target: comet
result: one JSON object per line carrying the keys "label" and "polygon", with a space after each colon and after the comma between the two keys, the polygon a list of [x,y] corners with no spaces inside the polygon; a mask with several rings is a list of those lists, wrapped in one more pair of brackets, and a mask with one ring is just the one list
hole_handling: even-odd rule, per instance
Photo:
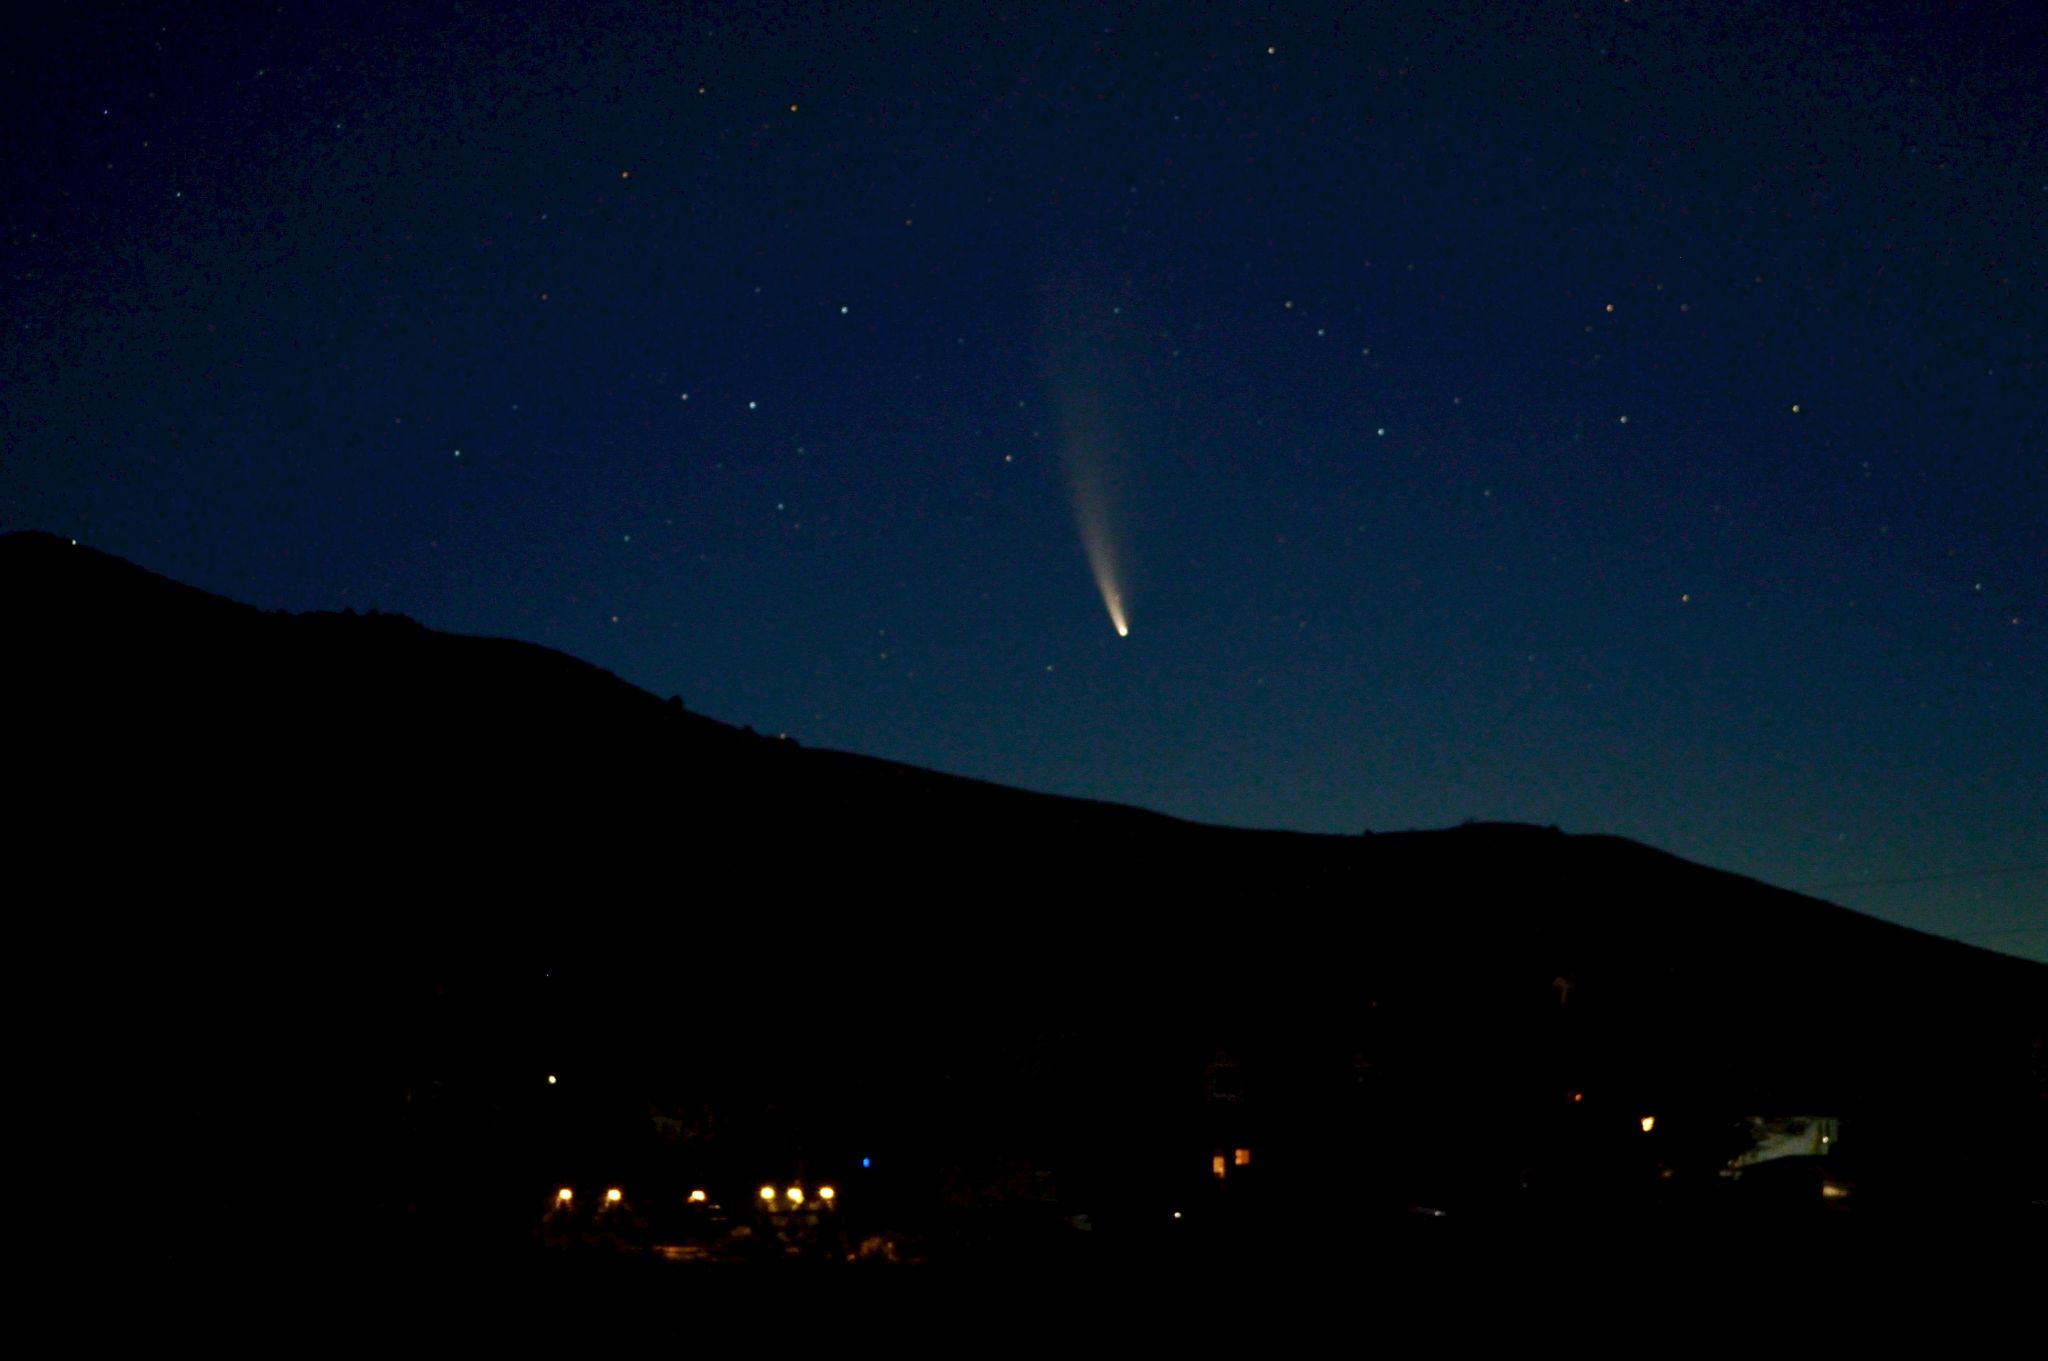
{"label": "comet", "polygon": [[1131,385],[1125,373],[1130,342],[1121,308],[1108,301],[1105,291],[1065,281],[1044,288],[1050,386],[1061,427],[1060,460],[1070,494],[1083,551],[1109,620],[1119,637],[1129,637],[1128,575],[1122,538],[1119,532],[1121,496],[1130,471],[1122,437],[1120,414]]}
{"label": "comet", "polygon": [[1122,560],[1114,534],[1114,500],[1108,489],[1107,464],[1087,454],[1087,444],[1071,443],[1065,459],[1082,546],[1095,583],[1110,620],[1119,637],[1129,637],[1129,621],[1124,602]]}

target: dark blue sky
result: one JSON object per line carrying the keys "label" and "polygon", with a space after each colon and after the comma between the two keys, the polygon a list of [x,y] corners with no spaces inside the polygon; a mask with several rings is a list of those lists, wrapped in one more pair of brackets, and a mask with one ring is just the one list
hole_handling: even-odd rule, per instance
{"label": "dark blue sky", "polygon": [[[442,628],[540,640],[729,722],[991,779],[1237,824],[1354,832],[1504,817],[1620,834],[1915,925],[2048,959],[2048,52],[2040,7],[1621,1],[1571,6],[1445,2],[1336,8],[707,5],[163,5],[6,23],[0,526],[49,529],[266,608],[382,607]],[[1116,556],[1132,634],[1116,636],[1083,553],[1076,483]]]}

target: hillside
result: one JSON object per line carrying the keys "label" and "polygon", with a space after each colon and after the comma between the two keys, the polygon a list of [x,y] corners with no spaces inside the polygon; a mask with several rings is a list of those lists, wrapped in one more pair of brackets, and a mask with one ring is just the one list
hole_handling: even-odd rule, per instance
{"label": "hillside", "polygon": [[[478,1214],[515,1233],[504,1190],[603,1163],[657,1182],[688,1168],[740,1182],[885,1146],[918,1171],[891,1194],[916,1206],[1044,1202],[1130,1224],[1203,1183],[1213,1144],[1256,1138],[1269,1208],[1338,1166],[1373,1169],[1374,1196],[1500,1205],[1509,1186],[1590,1187],[1613,1201],[1638,1117],[1663,1111],[1659,1168],[1710,1178],[1731,1121],[1758,1113],[1825,1113],[1849,1119],[1880,1191],[1902,1203],[2018,1206],[2041,1194],[2048,969],[1926,936],[1613,838],[1510,825],[1341,838],[1222,829],[801,746],[725,725],[547,648],[439,633],[395,616],[264,614],[47,535],[0,537],[16,901],[27,1013],[58,1062],[67,1152],[103,1168],[282,1167],[337,1198],[386,1197],[390,1214]],[[1971,1129],[1970,1158],[1924,1155],[1930,1124]],[[575,1119],[541,1109],[556,1069],[576,1077]],[[716,1112],[717,1138],[673,1112]],[[149,1111],[147,1140],[116,1112]]]}

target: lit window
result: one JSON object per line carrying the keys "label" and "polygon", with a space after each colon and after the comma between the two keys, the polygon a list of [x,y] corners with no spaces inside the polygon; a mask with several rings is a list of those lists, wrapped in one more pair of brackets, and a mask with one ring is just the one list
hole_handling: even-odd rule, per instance
{"label": "lit window", "polygon": [[1240,1167],[1249,1166],[1251,1159],[1251,1151],[1247,1148],[1240,1147],[1235,1149],[1233,1155],[1233,1164]]}
{"label": "lit window", "polygon": [[1218,1153],[1212,1157],[1211,1166],[1212,1174],[1219,1179],[1226,1177],[1226,1160],[1224,1154]]}

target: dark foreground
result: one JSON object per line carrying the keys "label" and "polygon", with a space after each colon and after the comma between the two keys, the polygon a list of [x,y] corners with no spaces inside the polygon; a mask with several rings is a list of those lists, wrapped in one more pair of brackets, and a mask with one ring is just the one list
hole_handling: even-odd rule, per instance
{"label": "dark foreground", "polygon": [[366,1245],[344,1256],[293,1243],[193,1257],[171,1250],[132,1261],[135,1308],[110,1315],[79,1311],[85,1332],[138,1327],[152,1336],[291,1347],[337,1339],[393,1346],[559,1346],[602,1355],[654,1345],[1003,1350],[1044,1333],[1080,1346],[1126,1345],[1207,1351],[1220,1344],[1304,1348],[1324,1340],[1421,1346],[1461,1339],[1520,1346],[1615,1338],[1649,1349],[1684,1345],[1706,1332],[1751,1333],[1757,1341],[1878,1335],[1907,1315],[1937,1324],[1957,1343],[1991,1337],[1995,1318],[2034,1298],[2048,1253],[2048,1208],[2016,1214],[1871,1222],[1842,1217],[1710,1225],[1455,1225],[1443,1220],[1376,1226],[1333,1241],[1247,1244],[1158,1239],[1137,1252],[1098,1243],[1025,1254],[994,1247],[923,1264],[689,1261],[655,1250]]}

